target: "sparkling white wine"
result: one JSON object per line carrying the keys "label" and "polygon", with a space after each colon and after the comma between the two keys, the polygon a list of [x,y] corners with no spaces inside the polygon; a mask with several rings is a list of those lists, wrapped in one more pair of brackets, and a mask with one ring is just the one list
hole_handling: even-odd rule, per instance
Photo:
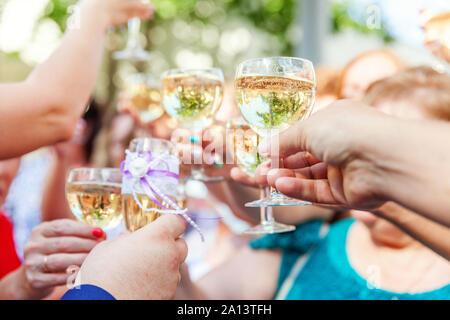
{"label": "sparkling white wine", "polygon": [[85,222],[91,225],[103,228],[111,228],[117,226],[120,222],[122,218],[122,205],[121,184],[114,183],[76,182],[66,183],[66,191],[68,203],[71,210],[78,220]]}
{"label": "sparkling white wine", "polygon": [[235,80],[236,96],[242,115],[249,124],[253,130],[262,136],[267,136],[276,134],[286,129],[299,120],[307,118],[311,112],[314,104],[315,86],[313,82],[306,80],[275,76],[243,76]]}
{"label": "sparkling white wine", "polygon": [[[157,219],[161,214],[154,212],[146,212],[140,208],[140,207],[136,202],[132,194],[123,194],[124,206],[124,212],[123,216],[127,230],[131,232],[135,231],[141,228]],[[159,206],[150,199],[144,194],[137,194],[136,196],[144,208],[148,209],[153,208],[160,209],[164,209]],[[185,205],[185,199],[176,199],[175,202],[183,209]],[[161,204],[168,205],[162,201]]]}
{"label": "sparkling white wine", "polygon": [[220,106],[223,94],[222,81],[210,75],[201,76],[195,75],[176,75],[167,77],[162,80],[163,103],[168,114],[177,119],[182,126],[191,129],[203,129],[207,127],[212,123],[214,115]]}
{"label": "sparkling white wine", "polygon": [[135,82],[131,81],[126,83],[124,88],[119,97],[119,109],[126,111],[137,117],[140,122],[144,124],[152,121],[160,117],[165,112],[161,104],[161,93],[159,88],[150,86],[143,82]]}

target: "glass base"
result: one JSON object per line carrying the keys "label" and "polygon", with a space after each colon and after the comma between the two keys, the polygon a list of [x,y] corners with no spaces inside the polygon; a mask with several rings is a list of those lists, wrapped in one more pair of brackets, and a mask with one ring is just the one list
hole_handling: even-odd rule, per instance
{"label": "glass base", "polygon": [[146,61],[150,59],[152,55],[150,52],[146,51],[142,48],[139,46],[135,47],[128,47],[123,50],[115,52],[113,56],[115,60],[123,60],[142,61]]}
{"label": "glass base", "polygon": [[245,206],[248,207],[266,207],[287,206],[300,206],[311,205],[311,202],[301,200],[290,198],[284,195],[277,191],[273,191],[269,196],[262,199],[246,203]]}
{"label": "glass base", "polygon": [[244,231],[243,234],[252,235],[269,234],[278,233],[289,232],[295,230],[296,227],[292,225],[286,225],[281,223],[273,222],[271,223],[266,223],[260,224]]}

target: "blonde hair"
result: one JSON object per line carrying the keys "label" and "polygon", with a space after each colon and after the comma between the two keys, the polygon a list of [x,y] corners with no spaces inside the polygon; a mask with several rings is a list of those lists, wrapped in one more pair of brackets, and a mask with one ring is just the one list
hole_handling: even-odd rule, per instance
{"label": "blonde hair", "polygon": [[422,108],[433,118],[450,121],[450,75],[443,73],[439,73],[432,68],[427,66],[409,68],[390,77],[376,81],[370,85],[366,92],[363,101],[368,104],[374,106],[384,101],[390,100],[396,101],[404,99],[414,100],[414,104]]}
{"label": "blonde hair", "polygon": [[315,68],[316,82],[317,82],[316,89],[316,96],[327,95],[332,95],[337,97],[338,93],[338,85],[340,77],[341,77],[342,69],[330,67],[323,66],[319,66]]}
{"label": "blonde hair", "polygon": [[346,77],[350,70],[356,66],[359,62],[365,59],[370,56],[377,56],[375,55],[383,56],[394,64],[396,70],[393,70],[393,72],[399,71],[405,68],[406,64],[397,56],[394,53],[387,49],[379,49],[377,50],[372,50],[366,51],[353,59],[345,66],[340,74],[340,76],[337,87],[338,98],[345,98],[343,94],[343,89]]}

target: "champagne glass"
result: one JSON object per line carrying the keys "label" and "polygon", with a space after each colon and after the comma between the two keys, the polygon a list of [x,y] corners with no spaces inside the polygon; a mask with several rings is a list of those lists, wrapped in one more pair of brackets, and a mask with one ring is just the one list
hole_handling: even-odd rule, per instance
{"label": "champagne glass", "polygon": [[119,96],[118,107],[119,111],[123,111],[129,113],[138,120],[141,125],[146,125],[160,117],[164,112],[161,102],[160,80],[148,74],[138,73],[128,75],[125,79],[124,86]]}
{"label": "champagne glass", "polygon": [[[208,69],[175,69],[167,71],[162,74],[162,91],[164,108],[169,115],[176,119],[179,124],[183,127],[191,130],[194,134],[191,138],[191,143],[198,144],[200,141],[201,132],[213,123],[214,117],[222,102],[224,79],[222,71],[217,68],[210,68]],[[223,180],[223,177],[210,177],[205,174],[201,165],[193,164],[191,174],[187,179],[191,179],[203,181],[218,181]]]}
{"label": "champagne glass", "polygon": [[75,168],[70,171],[66,183],[66,197],[70,208],[75,217],[79,220],[94,226],[106,229],[113,228],[119,224],[122,220],[122,199],[121,190],[122,176],[120,170],[115,168]]}
{"label": "champagne glass", "polygon": [[[241,118],[229,121],[227,124],[227,128],[232,130],[233,138],[234,157],[238,166],[242,170],[248,175],[252,177],[254,176],[257,166],[266,160],[257,151],[257,147],[260,139],[257,133],[252,130],[248,124]],[[260,206],[260,224],[259,224],[244,231],[243,234],[266,234],[286,232],[294,230],[296,226],[287,225],[279,223],[274,220],[272,207],[268,207]],[[269,195],[269,187],[259,187],[260,195],[260,199],[263,199]]]}
{"label": "champagne glass", "polygon": [[[315,95],[315,75],[312,63],[305,59],[289,57],[270,57],[247,60],[239,64],[236,71],[235,86],[238,103],[243,117],[254,131],[261,137],[274,137],[298,121],[305,119],[311,114],[313,108]],[[267,198],[248,203],[245,205],[251,207],[268,206],[291,206],[308,205],[312,203],[290,198],[273,189]],[[272,168],[276,168],[279,160],[273,155],[271,161]],[[272,139],[272,146],[276,139]]]}
{"label": "champagne glass", "polygon": [[[124,182],[123,195],[124,204],[123,215],[126,228],[131,232],[135,231],[156,220],[162,214],[160,213],[151,211],[149,212],[143,210],[138,204],[135,199],[136,197],[144,209],[163,209],[151,199],[148,196],[144,191],[138,189],[135,196],[132,193],[129,187],[126,187]],[[130,143],[128,150],[139,155],[144,155],[151,151],[152,157],[160,157],[163,159],[173,154],[175,149],[173,144],[168,140],[145,137],[133,139]],[[169,183],[162,186],[158,184],[161,188],[162,192],[182,208],[185,206],[185,199],[183,195],[179,193],[179,188],[172,183]],[[179,167],[179,162],[177,161],[176,166],[172,163],[170,170],[178,173]],[[161,204],[166,205],[168,204],[159,197],[155,196]],[[163,179],[166,177],[152,177],[152,179]]]}
{"label": "champagne glass", "polygon": [[126,46],[122,51],[116,51],[113,55],[115,59],[120,60],[145,61],[151,57],[151,53],[145,50],[141,45],[139,41],[140,33],[141,20],[138,18],[133,18],[128,21],[128,36]]}

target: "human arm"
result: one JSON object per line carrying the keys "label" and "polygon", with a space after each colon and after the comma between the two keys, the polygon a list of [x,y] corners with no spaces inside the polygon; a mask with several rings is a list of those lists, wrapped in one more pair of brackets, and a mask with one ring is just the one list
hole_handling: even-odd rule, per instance
{"label": "human arm", "polygon": [[86,166],[85,152],[84,147],[81,141],[83,141],[83,134],[85,130],[85,122],[79,119],[74,135],[71,140],[53,145],[49,149],[51,156],[50,165],[44,183],[44,187],[41,206],[41,221],[48,221],[65,218],[74,219],[69,207],[66,199],[65,188],[67,175],[70,169],[74,167]]}
{"label": "human arm", "polygon": [[[270,184],[286,195],[321,204],[341,206],[364,210],[377,208],[386,201],[392,200],[428,218],[450,227],[450,216],[446,210],[450,205],[450,180],[442,178],[450,176],[450,148],[447,147],[450,134],[450,125],[437,121],[426,121],[404,120],[385,115],[364,105],[342,100],[331,105],[327,109],[317,112],[307,120],[300,122],[280,134],[280,156],[285,158],[284,165],[286,169],[272,169],[266,177],[257,173],[258,183],[267,182],[267,177]],[[264,142],[259,152],[268,156],[271,152],[268,142]]]}
{"label": "human arm", "polygon": [[450,239],[450,228],[447,227],[430,220],[410,210],[395,210],[398,205],[392,202],[388,202],[377,209],[372,210],[372,213],[391,222],[412,237],[445,258],[450,260],[450,242],[444,239]]}
{"label": "human arm", "polygon": [[55,152],[52,156],[51,163],[46,176],[41,206],[41,217],[42,221],[51,221],[57,219],[65,219],[63,218],[74,219],[67,202],[65,192],[66,176],[70,167],[70,163]]}
{"label": "human arm", "polygon": [[68,30],[64,36],[60,46],[46,61],[34,69],[25,81],[18,83],[10,83],[0,84],[0,129],[2,133],[0,137],[0,159],[15,157],[31,151],[40,147],[68,139],[72,136],[77,120],[83,112],[94,88],[100,68],[102,57],[104,39],[107,28],[124,23],[132,16],[138,16],[142,18],[149,18],[152,10],[138,0],[83,0],[80,5],[80,27]]}

